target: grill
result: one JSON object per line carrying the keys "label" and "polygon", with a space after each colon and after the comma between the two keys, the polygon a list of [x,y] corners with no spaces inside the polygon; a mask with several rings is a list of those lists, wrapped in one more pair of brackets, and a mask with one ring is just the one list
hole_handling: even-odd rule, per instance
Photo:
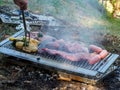
{"label": "grill", "polygon": [[[58,20],[51,16],[42,15],[38,15],[31,13],[30,12],[30,16],[28,16],[27,15],[26,20],[29,24],[29,25],[36,26],[40,26],[44,25],[51,26],[59,26],[58,21]],[[21,16],[20,15],[14,16],[16,15],[11,15],[3,13],[1,13],[0,16],[0,18],[3,23],[10,24],[16,24],[17,25],[21,23],[22,21]]]}
{"label": "grill", "polygon": [[[3,14],[0,15],[0,16],[3,23],[10,24],[19,24],[23,21],[20,19],[20,16],[10,16]],[[36,19],[38,20],[27,19],[27,22],[29,22],[29,24],[34,26],[47,25],[49,24],[49,21],[47,20],[40,20]]]}
{"label": "grill", "polygon": [[[112,72],[118,67],[114,64],[118,57],[118,55],[117,54],[113,54],[111,53],[102,60],[99,62],[93,65],[91,65],[87,62],[84,60],[83,62],[82,60],[78,62],[74,62],[63,59],[59,57],[54,57],[47,55],[42,56],[41,54],[41,56],[36,53],[32,54],[31,54],[16,50],[11,44],[12,42],[8,40],[10,39],[7,39],[3,40],[0,44],[0,52],[4,54],[5,54],[26,60],[33,62],[38,63],[43,66],[47,67],[48,69],[50,68],[51,70],[55,70],[59,72],[59,74],[67,78],[75,80],[80,81],[87,83],[91,83],[94,84],[101,80],[106,76]],[[24,35],[24,30],[23,32],[22,30],[18,32],[13,35],[13,37],[19,37]]]}
{"label": "grill", "polygon": [[[3,23],[12,24],[19,24],[23,21],[20,19],[22,17],[18,14],[21,13],[19,11],[15,11],[11,8],[6,6],[0,6],[0,14],[1,12],[0,17]],[[38,26],[43,25],[48,25],[49,23],[49,21],[47,20],[39,20],[38,17],[34,16],[31,12],[30,14],[32,16],[27,16],[26,18],[30,25],[36,25],[34,26],[38,25],[36,26],[40,25]]]}

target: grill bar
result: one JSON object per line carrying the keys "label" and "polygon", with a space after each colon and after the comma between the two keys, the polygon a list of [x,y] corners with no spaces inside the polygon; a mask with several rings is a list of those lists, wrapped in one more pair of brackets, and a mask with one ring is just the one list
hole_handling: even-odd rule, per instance
{"label": "grill bar", "polygon": [[110,57],[109,59],[108,57],[109,62],[107,62],[101,67],[100,67],[98,71],[102,73],[106,73],[104,72],[107,71],[108,67],[110,67],[110,65],[114,63],[114,60],[120,55],[114,54],[113,53]]}

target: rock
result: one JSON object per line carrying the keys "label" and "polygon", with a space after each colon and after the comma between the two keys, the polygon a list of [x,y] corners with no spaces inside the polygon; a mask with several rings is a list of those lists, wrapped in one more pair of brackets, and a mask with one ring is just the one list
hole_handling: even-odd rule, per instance
{"label": "rock", "polygon": [[0,80],[7,80],[7,77],[6,77],[2,75],[0,75]]}

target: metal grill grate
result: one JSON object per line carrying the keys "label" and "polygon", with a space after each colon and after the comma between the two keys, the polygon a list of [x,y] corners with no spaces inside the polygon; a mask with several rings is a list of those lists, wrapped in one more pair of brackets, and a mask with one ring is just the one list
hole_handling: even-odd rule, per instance
{"label": "metal grill grate", "polygon": [[[60,58],[61,57],[55,57],[48,55],[38,55],[38,53],[30,54],[20,51],[16,50],[11,44],[12,42],[7,39],[3,41],[0,44],[0,52],[5,54],[20,58],[28,60],[34,62],[50,67],[54,68],[55,69],[65,71],[70,73],[74,73],[76,75],[85,77],[95,79],[95,78],[97,79],[104,78],[102,77],[106,75],[106,71],[108,75],[108,73],[112,72],[111,71],[107,71],[113,64],[116,60],[118,57],[118,55],[116,54],[112,54],[110,53],[109,55],[99,62],[93,65],[90,65],[87,61],[83,60],[75,62],[74,62]],[[18,32],[14,35],[12,36],[15,37],[19,37],[24,35],[24,33],[25,32],[21,31],[19,32]],[[116,69],[116,67],[114,67],[112,71]]]}

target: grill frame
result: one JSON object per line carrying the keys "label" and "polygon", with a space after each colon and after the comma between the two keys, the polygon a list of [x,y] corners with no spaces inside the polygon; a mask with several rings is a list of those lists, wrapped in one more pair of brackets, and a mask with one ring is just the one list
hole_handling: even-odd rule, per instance
{"label": "grill frame", "polygon": [[[33,19],[29,16],[30,17],[26,17],[26,21],[30,24],[28,25],[35,26],[56,26],[65,25],[60,22],[62,21],[58,19],[53,17],[54,16],[40,15],[39,15],[31,13],[29,14],[31,15],[37,18],[38,19]],[[22,22],[21,17],[17,15],[18,16],[12,15],[11,15],[4,13],[0,13],[0,18],[3,23],[9,24],[13,24],[18,25]]]}
{"label": "grill frame", "polygon": [[[0,16],[3,23],[10,24],[14,24],[19,25],[22,21],[20,18],[20,16],[12,16],[16,18],[17,19],[12,18],[14,19],[10,18],[12,17],[4,14],[0,14],[2,15]],[[28,18],[27,22],[29,22],[29,25],[38,26],[49,25],[49,21],[47,20],[29,20]]]}
{"label": "grill frame", "polygon": [[[102,60],[100,61],[102,62],[96,63],[96,64],[92,66],[92,68],[96,67],[98,65],[100,66],[98,70],[96,68],[96,72],[95,70],[90,70],[83,67],[80,67],[72,65],[68,63],[60,62],[53,60],[49,58],[48,60],[48,58],[36,55],[23,52],[17,50],[13,48],[14,49],[9,48],[4,45],[8,45],[7,44],[9,45],[13,42],[9,41],[9,38],[8,38],[6,39],[1,42],[0,43],[0,53],[5,54],[11,56],[12,56],[26,60],[36,63],[40,64],[41,65],[47,67],[45,66],[52,68],[50,69],[54,70],[70,74],[70,75],[74,75],[79,77],[86,78],[84,81],[88,80],[92,80],[92,82],[95,81],[93,82],[97,82],[99,81],[113,71],[117,69],[117,66],[114,65],[114,63],[117,59],[119,55],[115,54],[111,54],[111,53],[105,58]],[[12,37],[18,37],[22,35],[24,35],[24,31],[22,30],[18,32],[13,35]],[[109,69],[113,68],[112,69],[112,70]]]}

